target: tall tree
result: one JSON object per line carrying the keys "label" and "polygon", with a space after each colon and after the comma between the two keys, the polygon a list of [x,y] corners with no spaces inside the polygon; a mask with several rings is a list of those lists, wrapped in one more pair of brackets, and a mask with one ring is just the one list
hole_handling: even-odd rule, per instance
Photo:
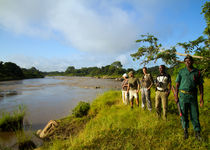
{"label": "tall tree", "polygon": [[[210,36],[209,32],[210,26],[209,28],[210,22],[209,24],[210,16],[210,2],[206,2],[203,7],[202,14],[203,12],[207,25],[206,29],[205,27],[204,35],[197,38],[196,40],[182,43],[177,43],[177,45],[171,47],[166,49],[167,48],[162,47],[162,44],[158,43],[158,39],[153,35],[148,34],[146,35],[141,35],[141,39],[135,41],[138,43],[148,43],[146,44],[140,45],[140,46],[137,52],[130,55],[133,57],[133,60],[137,60],[141,59],[141,64],[147,65],[146,64],[152,61],[156,62],[158,59],[162,59],[165,63],[172,66],[182,62],[177,55],[184,56],[190,55],[195,58],[195,61],[199,62],[199,63],[198,67],[208,76],[209,76],[210,64],[210,48],[209,50],[210,44]],[[183,54],[178,52],[180,48],[183,48],[185,53]]]}
{"label": "tall tree", "polygon": [[116,61],[112,63],[111,66],[117,67],[118,68],[122,68],[122,65],[120,61]]}

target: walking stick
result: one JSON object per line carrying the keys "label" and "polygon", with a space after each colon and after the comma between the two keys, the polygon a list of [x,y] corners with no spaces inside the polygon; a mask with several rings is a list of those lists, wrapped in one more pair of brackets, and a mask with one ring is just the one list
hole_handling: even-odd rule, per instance
{"label": "walking stick", "polygon": [[[182,117],[182,114],[180,106],[179,101],[175,104],[177,104],[178,112],[179,112],[179,116]],[[172,86],[172,91],[174,95],[175,98],[176,95],[177,94],[174,86]]]}

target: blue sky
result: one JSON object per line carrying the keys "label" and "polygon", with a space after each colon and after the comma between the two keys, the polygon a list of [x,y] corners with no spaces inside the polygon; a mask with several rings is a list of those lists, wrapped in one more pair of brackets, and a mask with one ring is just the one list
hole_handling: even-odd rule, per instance
{"label": "blue sky", "polygon": [[[59,0],[0,0],[0,61],[6,62],[10,61],[15,63],[21,67],[28,68],[33,66],[42,71],[64,71],[69,66],[74,66],[77,68],[95,66],[99,67],[108,65],[115,61],[121,61],[125,68],[129,68],[140,69],[139,62],[134,62],[130,56],[130,54],[137,51],[139,45],[134,42],[143,34],[150,33],[155,35],[163,45],[165,47],[173,46],[178,42],[186,42],[190,40],[194,40],[201,35],[206,25],[201,10],[205,0]],[[154,66],[163,63],[159,60],[157,64],[150,63],[149,66]]]}

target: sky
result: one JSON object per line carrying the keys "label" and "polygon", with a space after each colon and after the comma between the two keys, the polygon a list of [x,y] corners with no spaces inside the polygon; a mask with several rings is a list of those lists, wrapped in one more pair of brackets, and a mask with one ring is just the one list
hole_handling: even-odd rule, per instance
{"label": "sky", "polygon": [[[120,61],[124,68],[132,68],[137,69],[141,68],[140,61],[133,61],[130,55],[138,50],[139,44],[135,42],[143,34],[152,34],[156,36],[165,48],[173,46],[180,42],[186,42],[190,40],[194,40],[201,36],[206,25],[203,15],[201,14],[202,6],[207,0],[0,0],[0,61],[7,62],[14,62],[22,68],[28,68],[35,67],[41,71],[65,71],[68,66],[75,66],[75,68],[88,67],[99,67],[109,65],[115,61]],[[148,67],[159,65],[164,62],[158,61],[157,63],[149,62]]]}

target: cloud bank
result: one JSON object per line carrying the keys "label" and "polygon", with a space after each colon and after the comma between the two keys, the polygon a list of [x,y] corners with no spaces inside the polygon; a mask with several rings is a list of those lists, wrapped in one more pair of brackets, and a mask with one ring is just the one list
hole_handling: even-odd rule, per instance
{"label": "cloud bank", "polygon": [[[74,65],[79,67],[86,66],[102,66],[110,64],[114,61],[121,61],[123,65],[132,63],[129,55],[133,50],[138,48],[135,41],[142,34],[150,33],[162,35],[165,39],[172,36],[174,32],[178,35],[180,31],[178,26],[172,22],[171,23],[164,20],[160,20],[160,13],[162,18],[167,12],[162,11],[167,7],[171,10],[179,12],[189,0],[184,1],[178,0],[96,0],[29,0],[0,0],[0,30],[26,36],[57,40],[62,44],[69,45],[69,51],[72,48],[87,54],[86,56],[72,56],[71,60],[67,59],[62,60],[58,58],[51,60],[47,58],[38,58],[34,57],[30,59],[29,56],[14,56],[14,60],[19,64],[22,64],[23,67],[28,67],[30,64],[42,70],[55,70],[56,67],[63,71],[68,65]],[[177,4],[180,7],[176,7]]]}
{"label": "cloud bank", "polygon": [[40,36],[46,38],[57,38],[77,49],[82,51],[93,52],[112,52],[117,53],[124,52],[135,47],[135,41],[140,33],[148,32],[150,27],[154,25],[156,14],[159,10],[161,5],[167,1],[165,0],[156,1],[154,0],[145,0],[139,1],[135,0],[131,1],[125,0],[119,0],[115,1],[109,0],[69,0],[62,0],[58,1],[54,0],[13,0],[0,0],[0,28],[20,34],[23,34],[33,36]]}

